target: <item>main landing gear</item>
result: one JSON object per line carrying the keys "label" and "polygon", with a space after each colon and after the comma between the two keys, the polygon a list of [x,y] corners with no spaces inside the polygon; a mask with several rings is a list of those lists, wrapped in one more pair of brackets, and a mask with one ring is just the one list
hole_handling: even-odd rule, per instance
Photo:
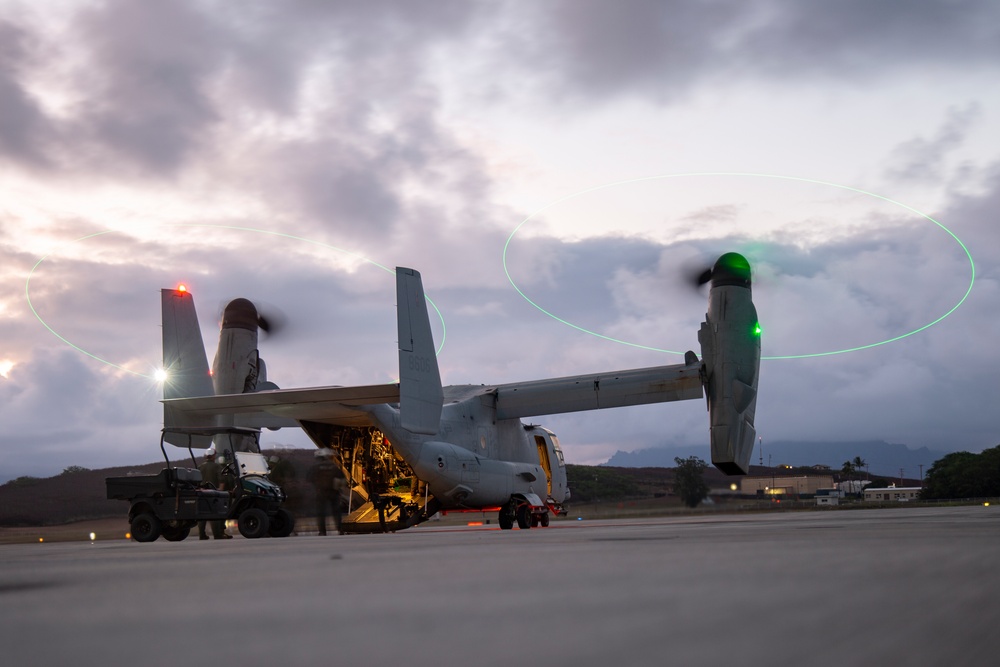
{"label": "main landing gear", "polygon": [[540,526],[545,527],[549,526],[549,508],[544,505],[537,506],[519,498],[511,498],[511,500],[500,509],[498,520],[501,530],[511,530],[516,522],[519,529],[527,529]]}

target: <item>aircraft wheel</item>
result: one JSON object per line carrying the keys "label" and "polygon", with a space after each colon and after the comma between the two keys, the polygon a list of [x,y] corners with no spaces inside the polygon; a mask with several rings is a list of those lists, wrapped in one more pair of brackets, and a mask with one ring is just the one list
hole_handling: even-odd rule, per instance
{"label": "aircraft wheel", "polygon": [[288,537],[292,532],[294,528],[295,522],[294,516],[287,510],[283,508],[279,508],[275,514],[269,518],[269,527],[268,532],[271,537],[279,538]]}
{"label": "aircraft wheel", "polygon": [[540,525],[543,527],[548,527],[550,522],[549,512],[544,513],[546,514],[541,515],[540,520]]}
{"label": "aircraft wheel", "polygon": [[256,508],[251,508],[244,511],[238,518],[238,529],[242,536],[249,539],[254,539],[262,537],[268,533],[269,525],[269,520],[265,512]]}
{"label": "aircraft wheel", "polygon": [[531,519],[531,511],[529,505],[525,504],[518,508],[516,516],[519,529],[528,529],[532,526]]}
{"label": "aircraft wheel", "polygon": [[151,513],[142,513],[134,517],[130,525],[132,537],[136,542],[152,542],[156,540],[161,533],[161,523],[159,519]]}
{"label": "aircraft wheel", "polygon": [[161,528],[161,534],[167,541],[181,541],[187,538],[190,531],[190,527],[183,524],[179,526],[168,523]]}
{"label": "aircraft wheel", "polygon": [[530,520],[530,524],[532,528],[538,527],[539,523],[539,518],[538,516],[533,514]]}
{"label": "aircraft wheel", "polygon": [[508,507],[502,507],[499,513],[498,520],[499,525],[502,530],[509,530],[513,528],[514,520],[512,515]]}

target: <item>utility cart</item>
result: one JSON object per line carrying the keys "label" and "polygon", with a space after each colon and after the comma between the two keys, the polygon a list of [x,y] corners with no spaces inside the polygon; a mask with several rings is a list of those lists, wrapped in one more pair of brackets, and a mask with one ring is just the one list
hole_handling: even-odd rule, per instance
{"label": "utility cart", "polygon": [[[162,535],[167,541],[179,541],[186,538],[199,521],[236,520],[240,532],[245,538],[286,537],[294,530],[294,516],[281,506],[286,497],[282,489],[267,478],[268,468],[266,458],[259,452],[259,430],[233,427],[205,429],[164,429],[159,443],[168,466],[155,475],[115,477],[106,478],[107,498],[130,501],[129,517],[132,539],[141,542],[152,542]],[[223,447],[218,458],[227,489],[222,491],[203,481],[190,443],[194,436],[213,436],[228,435],[228,447]],[[164,445],[168,433],[186,435],[193,468],[178,467],[171,464]],[[232,442],[237,436],[241,442],[253,442],[257,452],[236,451]]]}

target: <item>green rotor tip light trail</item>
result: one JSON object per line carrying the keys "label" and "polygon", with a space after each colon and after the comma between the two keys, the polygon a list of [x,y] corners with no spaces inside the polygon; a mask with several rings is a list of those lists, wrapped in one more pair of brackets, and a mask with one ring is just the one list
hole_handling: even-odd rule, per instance
{"label": "green rotor tip light trail", "polygon": [[[940,322],[954,312],[968,298],[975,281],[975,265],[970,252],[963,242],[950,230],[931,216],[905,204],[886,197],[853,187],[807,178],[779,175],[737,172],[694,172],[661,175],[618,181],[585,189],[553,201],[530,214],[515,227],[508,237],[502,252],[504,270],[510,283],[525,301],[548,317],[583,333],[612,342],[636,348],[671,354],[684,355],[683,351],[664,349],[615,338],[585,328],[558,316],[532,300],[517,284],[511,275],[508,263],[508,252],[513,239],[522,228],[542,213],[558,204],[598,191],[631,184],[685,177],[738,177],[782,180],[830,187],[870,197],[902,208],[934,224],[951,237],[961,248],[969,263],[970,275],[968,285],[962,297],[943,315],[911,331],[880,341],[855,347],[803,354],[762,356],[762,360],[798,359],[828,356],[864,350],[894,342],[921,332]],[[731,265],[732,270],[750,270],[749,265],[741,262],[739,266]],[[753,334],[760,336],[761,330],[758,323]]]}

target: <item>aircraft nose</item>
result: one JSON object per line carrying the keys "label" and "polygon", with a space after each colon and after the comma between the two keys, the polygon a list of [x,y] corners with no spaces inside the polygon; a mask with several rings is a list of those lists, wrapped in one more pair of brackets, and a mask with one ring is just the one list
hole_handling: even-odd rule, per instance
{"label": "aircraft nose", "polygon": [[256,308],[252,302],[243,298],[238,298],[230,302],[224,310],[222,326],[223,329],[234,328],[238,328],[256,331],[258,326],[258,317]]}

